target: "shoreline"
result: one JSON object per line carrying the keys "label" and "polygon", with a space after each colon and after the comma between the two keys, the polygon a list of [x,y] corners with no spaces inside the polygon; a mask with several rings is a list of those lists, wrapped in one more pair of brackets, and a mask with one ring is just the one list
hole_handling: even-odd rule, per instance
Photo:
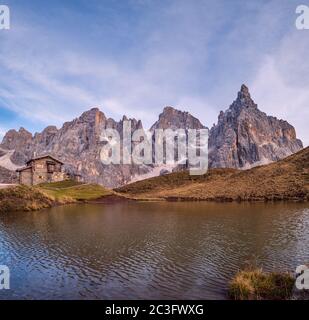
{"label": "shoreline", "polygon": [[[10,212],[19,211],[29,212],[30,211],[38,211],[44,209],[74,204],[107,204],[111,205],[114,204],[138,202],[201,202],[224,203],[281,203],[309,203],[308,199],[304,198],[288,198],[255,198],[235,199],[227,197],[204,198],[194,197],[174,196],[158,197],[154,198],[146,197],[141,197],[134,195],[123,194],[114,192],[96,198],[88,199],[76,199],[65,197],[61,199],[52,198],[45,191],[35,187],[26,187],[21,185],[3,189],[0,190],[0,213],[6,214]],[[3,192],[10,190],[9,194],[7,198],[3,197]]]}

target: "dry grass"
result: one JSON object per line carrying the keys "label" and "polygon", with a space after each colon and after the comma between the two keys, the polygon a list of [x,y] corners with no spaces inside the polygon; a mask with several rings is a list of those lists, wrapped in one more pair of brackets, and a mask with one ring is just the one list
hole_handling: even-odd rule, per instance
{"label": "dry grass", "polygon": [[288,273],[278,273],[280,272],[266,273],[259,269],[255,269],[253,270],[241,271],[234,277],[230,283],[229,288],[229,295],[231,299],[238,300],[284,300],[289,299],[292,297],[295,280],[293,276]]}
{"label": "dry grass", "polygon": [[254,201],[283,200],[295,200],[308,201],[309,197],[309,147],[283,160],[267,165],[253,168],[249,170],[223,169],[210,169],[207,174],[200,176],[190,176],[188,172],[179,172],[149,179],[130,184],[115,190],[118,192],[139,198],[164,198],[170,200],[204,200],[227,201],[241,201],[245,200]]}
{"label": "dry grass", "polygon": [[24,186],[18,186],[14,187],[0,190],[0,213],[4,213],[12,211],[28,211],[39,210],[44,208],[48,208],[55,204],[55,202],[53,198],[43,193],[39,190],[35,188],[32,188]]}
{"label": "dry grass", "polygon": [[0,190],[0,213],[4,213],[14,211],[30,211],[43,209],[58,205],[72,203],[79,201],[86,201],[101,198],[115,193],[99,185],[91,184],[82,184],[71,181],[64,181],[58,183],[44,184],[35,187],[19,186]]}

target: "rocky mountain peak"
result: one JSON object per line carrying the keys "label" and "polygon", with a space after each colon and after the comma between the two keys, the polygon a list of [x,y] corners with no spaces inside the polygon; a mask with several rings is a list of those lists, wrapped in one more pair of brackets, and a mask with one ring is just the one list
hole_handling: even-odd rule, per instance
{"label": "rocky mountain peak", "polygon": [[9,130],[5,135],[2,141],[1,146],[2,148],[10,150],[18,148],[21,146],[23,146],[27,145],[32,138],[32,134],[28,131],[22,127],[18,130],[20,131],[13,130]]}
{"label": "rocky mountain peak", "polygon": [[241,87],[239,94],[243,94],[241,95],[246,96],[250,97],[249,88],[244,84],[242,84]]}
{"label": "rocky mountain peak", "polygon": [[80,122],[84,122],[89,123],[98,124],[106,120],[106,118],[104,114],[99,108],[95,107],[83,113],[78,119]]}
{"label": "rocky mountain peak", "polygon": [[213,127],[210,132],[209,145],[209,162],[211,167],[249,168],[256,165],[260,165],[279,160],[287,156],[300,150],[303,146],[301,141],[296,138],[296,133],[294,127],[287,122],[283,121],[271,116],[267,116],[264,112],[260,111],[251,97],[248,87],[242,84],[241,89],[238,93],[237,98],[225,112],[221,111],[218,118],[218,124]]}
{"label": "rocky mountain peak", "polygon": [[159,118],[157,122],[152,126],[150,130],[152,131],[156,129],[200,129],[205,128],[198,119],[191,115],[190,113],[183,111],[178,110],[170,106],[168,106],[163,109],[163,111],[159,116]]}
{"label": "rocky mountain peak", "polygon": [[30,135],[32,136],[32,134],[24,128],[22,127],[20,127],[19,132],[18,130],[19,134]]}
{"label": "rocky mountain peak", "polygon": [[[122,132],[123,121],[131,120],[132,131],[143,128],[141,120],[129,119],[125,116],[119,121],[107,117],[97,108],[92,108],[73,120],[64,124],[59,130],[54,126],[50,126],[34,136],[23,128],[8,131],[0,145],[0,158],[7,154],[7,150],[15,150],[10,158],[14,165],[24,165],[34,154],[39,155],[49,153],[63,160],[65,164],[65,171],[81,174],[87,182],[94,182],[110,187],[120,186],[131,181],[135,177],[151,172],[156,172],[152,166],[127,165],[123,164],[117,165],[103,165],[100,159],[100,154],[102,143],[100,139],[102,129],[109,128],[114,128]],[[267,115],[258,109],[251,96],[247,86],[242,85],[236,99],[225,112],[221,111],[219,116],[218,123],[213,126],[209,134],[209,163],[210,167],[246,168],[278,160],[302,149],[302,142],[296,138],[295,129],[287,122]],[[205,128],[199,120],[187,112],[178,110],[171,106],[166,106],[158,119],[151,128],[152,131],[156,129],[201,129]]]}
{"label": "rocky mountain peak", "polygon": [[230,108],[236,111],[236,112],[240,112],[242,109],[251,108],[257,108],[257,106],[251,97],[249,90],[249,88],[245,85],[243,84],[241,87],[240,91],[238,93],[237,98],[232,104]]}

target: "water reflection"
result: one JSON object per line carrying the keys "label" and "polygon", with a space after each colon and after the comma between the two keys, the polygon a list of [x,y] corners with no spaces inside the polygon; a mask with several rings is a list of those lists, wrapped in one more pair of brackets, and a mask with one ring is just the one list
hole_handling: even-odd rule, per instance
{"label": "water reflection", "polygon": [[249,260],[255,258],[267,270],[294,270],[296,266],[309,260],[309,209],[307,204],[280,203],[276,204],[245,204],[187,203],[130,203],[111,205],[87,205],[60,207],[33,213],[18,213],[0,218],[0,264],[7,264],[11,269],[11,291],[0,291],[0,298],[63,299],[140,299],[213,299],[226,298],[227,280]]}

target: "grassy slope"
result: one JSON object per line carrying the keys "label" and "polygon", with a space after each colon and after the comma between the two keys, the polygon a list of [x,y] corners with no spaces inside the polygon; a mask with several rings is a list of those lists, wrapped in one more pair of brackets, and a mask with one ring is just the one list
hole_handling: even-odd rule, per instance
{"label": "grassy slope", "polygon": [[23,186],[18,186],[14,187],[0,190],[0,214],[5,213],[11,211],[29,211],[52,207],[55,203],[54,199],[43,193],[36,188]]}
{"label": "grassy slope", "polygon": [[82,184],[70,181],[65,181],[57,183],[43,184],[35,187],[19,186],[6,189],[0,190],[0,213],[3,213],[11,211],[27,211],[38,210],[51,207],[60,204],[73,203],[77,201],[82,201],[95,199],[104,197],[108,195],[114,194],[113,191],[107,189],[101,186],[93,184]]}
{"label": "grassy slope", "polygon": [[309,200],[309,146],[299,152],[278,162],[263,166],[253,168],[249,170],[223,169],[210,169],[207,174],[202,176],[191,176],[186,172],[180,172],[145,180],[130,184],[115,190],[118,192],[139,198],[162,198],[186,200]]}
{"label": "grassy slope", "polygon": [[47,184],[42,184],[38,186],[39,189],[53,198],[58,201],[70,201],[70,200],[74,201],[91,200],[103,197],[109,195],[113,194],[114,192],[99,185],[93,184],[83,184],[72,181],[64,181],[62,182],[53,183]]}

